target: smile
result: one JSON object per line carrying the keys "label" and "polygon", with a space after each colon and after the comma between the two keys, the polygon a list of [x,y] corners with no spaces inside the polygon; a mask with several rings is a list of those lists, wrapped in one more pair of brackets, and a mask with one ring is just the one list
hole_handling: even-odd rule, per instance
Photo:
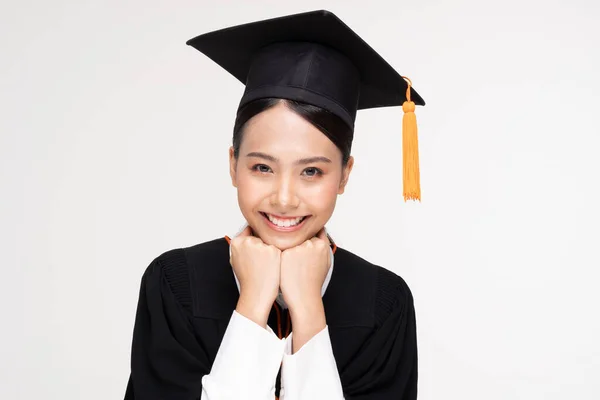
{"label": "smile", "polygon": [[261,212],[261,213],[268,223],[269,226],[279,231],[290,231],[295,230],[299,228],[309,216],[289,217],[283,217]]}

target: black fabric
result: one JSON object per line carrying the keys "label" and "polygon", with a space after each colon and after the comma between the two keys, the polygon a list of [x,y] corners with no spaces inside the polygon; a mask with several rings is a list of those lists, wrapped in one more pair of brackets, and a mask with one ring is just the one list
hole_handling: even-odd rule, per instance
{"label": "black fabric", "polygon": [[[218,239],[186,248],[169,250],[152,261],[143,275],[133,336],[130,378],[126,389],[125,400],[199,400],[201,395],[201,380],[210,370],[239,296],[229,260],[229,245],[225,239]],[[323,299],[332,346],[346,400],[382,400],[386,399],[415,400],[417,395],[417,351],[415,315],[412,294],[404,280],[392,272],[372,264],[339,246],[335,254],[335,268]],[[275,304],[268,319],[269,326],[278,333]],[[281,330],[285,334],[286,310],[281,311]]]}
{"label": "black fabric", "polygon": [[[206,55],[247,86],[238,107],[260,98],[273,97],[301,101],[321,107],[337,115],[353,128],[357,110],[370,108],[402,105],[406,98],[407,82],[379,54],[334,14],[324,10],[320,10],[276,18],[235,26],[203,34],[191,39],[187,43]],[[426,104],[421,96],[411,88],[411,99],[418,105]]]}

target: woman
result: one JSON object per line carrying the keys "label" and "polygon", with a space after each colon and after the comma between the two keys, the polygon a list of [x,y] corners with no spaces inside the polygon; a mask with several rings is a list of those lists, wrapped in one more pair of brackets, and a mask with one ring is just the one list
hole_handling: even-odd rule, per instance
{"label": "woman", "polygon": [[332,13],[317,11],[247,24],[198,36],[188,42],[246,84],[234,126],[233,145],[229,151],[231,180],[237,189],[239,206],[248,226],[234,238],[225,237],[185,248],[169,250],[153,260],[143,275],[133,338],[131,374],[125,398],[129,400],[161,400],[271,399],[275,396],[287,399],[415,399],[417,391],[417,355],[415,316],[411,292],[402,278],[335,245],[324,229],[334,210],[337,196],[343,193],[354,163],[350,154],[356,109],[402,104],[408,95],[417,105],[425,103],[387,63]]}

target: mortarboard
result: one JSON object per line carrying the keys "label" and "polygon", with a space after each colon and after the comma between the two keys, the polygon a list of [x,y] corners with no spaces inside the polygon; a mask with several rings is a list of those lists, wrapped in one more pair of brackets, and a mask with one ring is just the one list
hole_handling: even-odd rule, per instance
{"label": "mortarboard", "polygon": [[322,10],[291,15],[239,25],[203,34],[191,39],[187,43],[203,53],[246,85],[245,90],[239,105],[239,109],[253,100],[271,97],[299,101],[323,108],[338,116],[353,129],[357,110],[402,105],[404,111],[403,126],[403,167],[404,199],[421,200],[416,119],[414,113],[415,105],[425,105],[424,99],[412,88],[410,80],[400,75],[370,46],[333,13]]}

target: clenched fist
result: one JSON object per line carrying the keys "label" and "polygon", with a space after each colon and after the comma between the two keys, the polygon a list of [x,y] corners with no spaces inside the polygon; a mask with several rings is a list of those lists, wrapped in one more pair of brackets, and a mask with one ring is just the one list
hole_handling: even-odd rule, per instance
{"label": "clenched fist", "polygon": [[291,311],[297,306],[301,306],[310,301],[321,301],[321,289],[328,272],[331,263],[330,256],[330,246],[324,229],[321,229],[317,236],[310,239],[295,247],[283,251],[281,257],[281,273],[280,286],[284,299],[289,306]]}
{"label": "clenched fist", "polygon": [[265,244],[260,238],[252,236],[252,229],[248,225],[241,234],[231,240],[231,255],[230,262],[240,283],[240,297],[237,304],[236,311],[261,326],[266,327],[267,319],[273,303],[277,297],[280,283],[281,251],[274,246]]}
{"label": "clenched fist", "polygon": [[321,289],[331,264],[329,242],[323,228],[316,237],[306,241],[300,245],[283,251],[281,257],[281,278],[280,287],[285,300],[289,307],[293,328],[292,350],[294,354],[315,335],[326,327],[326,321],[321,294]]}

